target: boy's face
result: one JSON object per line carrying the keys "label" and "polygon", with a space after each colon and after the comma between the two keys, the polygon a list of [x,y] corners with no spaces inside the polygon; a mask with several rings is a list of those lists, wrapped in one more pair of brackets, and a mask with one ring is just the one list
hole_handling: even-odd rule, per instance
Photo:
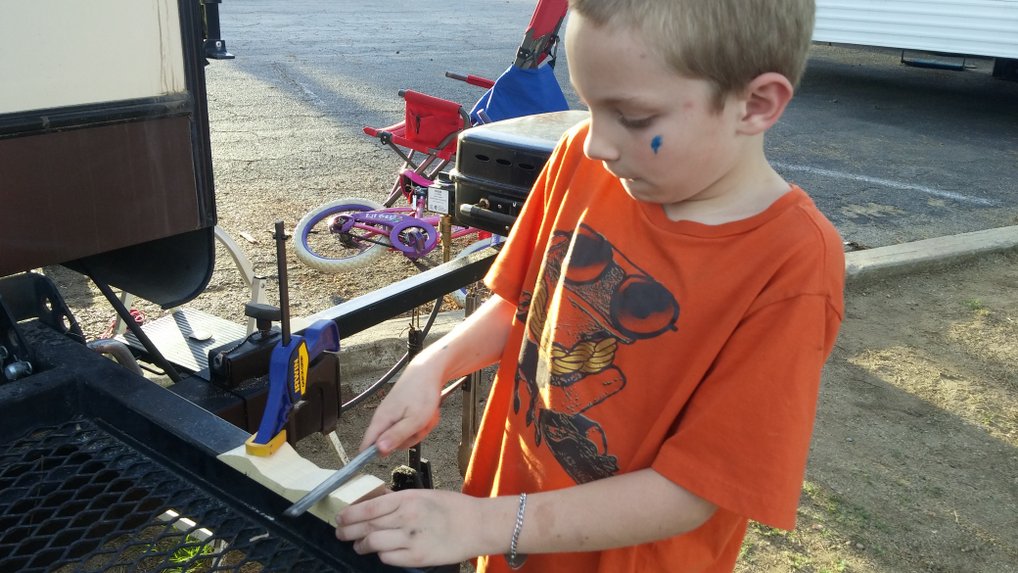
{"label": "boy's face", "polygon": [[637,200],[668,206],[690,200],[715,198],[731,188],[741,144],[737,131],[737,107],[729,97],[723,110],[716,109],[708,81],[683,77],[676,72],[633,31],[610,25],[598,27],[574,12],[568,24],[565,43],[572,85],[591,111],[591,127],[584,151],[589,158],[602,161],[605,168],[620,180],[627,193]]}

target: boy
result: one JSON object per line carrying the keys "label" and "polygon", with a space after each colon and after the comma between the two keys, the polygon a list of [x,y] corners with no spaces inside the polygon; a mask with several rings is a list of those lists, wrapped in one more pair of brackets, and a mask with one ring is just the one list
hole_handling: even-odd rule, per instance
{"label": "boy", "polygon": [[551,157],[486,282],[494,294],[480,311],[419,355],[377,410],[362,445],[376,442],[384,454],[421,440],[437,423],[441,383],[501,359],[462,493],[410,490],[353,505],[338,516],[337,536],[398,566],[449,563],[479,555],[478,570],[591,571],[732,571],[749,518],[786,530],[793,527],[812,429],[821,368],[833,345],[842,316],[843,251],[838,234],[801,189],[784,181],[770,166],[763,153],[763,133],[781,117],[801,73],[812,34],[813,0],[572,0],[565,44],[572,84],[590,109],[590,119],[568,133]]}

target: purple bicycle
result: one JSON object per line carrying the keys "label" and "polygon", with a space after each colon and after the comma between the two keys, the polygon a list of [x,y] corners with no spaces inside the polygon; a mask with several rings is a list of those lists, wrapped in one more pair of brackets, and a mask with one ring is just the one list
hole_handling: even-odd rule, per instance
{"label": "purple bicycle", "polygon": [[[336,273],[362,267],[391,249],[414,261],[428,254],[440,245],[441,214],[426,214],[426,200],[428,187],[434,187],[430,180],[407,169],[401,175],[410,204],[400,207],[387,207],[365,198],[342,198],[321,206],[305,215],[296,226],[294,234],[295,251],[299,259],[310,267],[329,273]],[[471,227],[452,226],[450,239],[474,236],[475,240],[456,255],[463,256],[499,244],[501,236]],[[460,306],[465,301],[466,289],[460,289],[450,294]]]}
{"label": "purple bicycle", "polygon": [[[411,260],[416,260],[432,252],[440,243],[441,215],[426,212],[427,189],[434,186],[431,180],[410,170],[404,170],[401,174],[403,194],[409,199],[406,206],[388,207],[365,198],[342,198],[321,206],[305,215],[296,226],[294,235],[296,252],[299,259],[310,267],[329,273],[335,273],[364,266],[391,248]],[[474,236],[479,244],[469,252],[492,244],[491,233],[469,227],[452,226],[451,239]]]}

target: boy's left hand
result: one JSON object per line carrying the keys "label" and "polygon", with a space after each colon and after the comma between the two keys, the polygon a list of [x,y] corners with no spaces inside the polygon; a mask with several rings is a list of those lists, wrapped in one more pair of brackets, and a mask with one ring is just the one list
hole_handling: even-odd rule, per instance
{"label": "boy's left hand", "polygon": [[352,504],[337,515],[336,537],[341,540],[354,542],[353,548],[358,554],[377,553],[382,562],[395,566],[416,567],[458,563],[483,553],[477,548],[478,536],[484,529],[477,521],[483,500],[455,492],[423,489],[409,489]]}

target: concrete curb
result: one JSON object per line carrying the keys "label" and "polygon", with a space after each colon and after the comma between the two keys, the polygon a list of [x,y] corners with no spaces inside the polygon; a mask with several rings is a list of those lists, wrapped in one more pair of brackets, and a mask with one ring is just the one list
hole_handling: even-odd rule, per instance
{"label": "concrete curb", "polygon": [[851,285],[936,269],[970,260],[976,257],[1018,249],[1018,225],[935,238],[853,252],[846,254],[846,283]]}
{"label": "concrete curb", "polygon": [[[846,283],[851,286],[898,276],[932,270],[990,254],[1018,249],[1018,225],[935,238],[847,253],[846,258]],[[386,370],[398,361],[406,350],[406,334],[409,321],[405,318],[387,321],[342,341],[341,366],[344,377]],[[462,311],[441,313],[424,344],[433,342],[451,330],[464,316]]]}
{"label": "concrete curb", "polygon": [[[399,360],[407,350],[407,333],[409,329],[410,320],[404,317],[385,321],[369,329],[341,340],[340,363],[342,376],[346,379],[368,373],[373,373],[387,370]],[[440,312],[424,343],[430,344],[448,332],[464,318],[464,311]],[[421,327],[426,322],[427,314],[421,317]]]}

